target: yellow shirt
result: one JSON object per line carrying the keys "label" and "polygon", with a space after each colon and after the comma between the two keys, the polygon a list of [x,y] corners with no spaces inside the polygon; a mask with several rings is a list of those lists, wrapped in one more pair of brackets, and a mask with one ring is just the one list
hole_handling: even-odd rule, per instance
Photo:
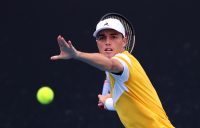
{"label": "yellow shirt", "polygon": [[126,128],[174,128],[173,126],[168,119],[168,118],[163,108],[159,98],[153,86],[142,67],[135,57],[130,54],[129,52],[125,51],[124,52],[116,55],[113,58],[118,60],[123,64],[124,68],[123,72],[121,75],[117,75],[110,73],[109,74],[110,83],[111,87],[111,92],[115,108],[121,121]]}

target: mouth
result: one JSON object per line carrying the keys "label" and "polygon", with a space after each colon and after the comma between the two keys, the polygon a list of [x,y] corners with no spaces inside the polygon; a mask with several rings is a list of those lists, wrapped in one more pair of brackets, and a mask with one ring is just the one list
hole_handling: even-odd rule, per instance
{"label": "mouth", "polygon": [[114,50],[111,48],[105,48],[105,50],[103,51],[108,52],[112,52]]}

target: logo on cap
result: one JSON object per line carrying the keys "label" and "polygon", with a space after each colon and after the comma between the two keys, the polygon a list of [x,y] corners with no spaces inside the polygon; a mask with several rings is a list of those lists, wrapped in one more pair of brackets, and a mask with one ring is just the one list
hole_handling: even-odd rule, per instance
{"label": "logo on cap", "polygon": [[109,24],[107,23],[105,23],[104,26],[109,26]]}

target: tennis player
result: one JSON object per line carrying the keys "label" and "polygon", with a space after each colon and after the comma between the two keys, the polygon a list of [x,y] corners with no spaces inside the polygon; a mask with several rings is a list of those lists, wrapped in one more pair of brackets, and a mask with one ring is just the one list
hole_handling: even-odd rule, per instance
{"label": "tennis player", "polygon": [[73,59],[78,60],[84,62],[101,70],[106,72],[107,77],[106,81],[108,81],[110,85],[110,93],[106,95],[98,94],[99,102],[103,104],[105,109],[112,110],[116,111],[121,121],[126,128],[174,128],[174,127],[169,120],[163,108],[157,93],[149,79],[147,75],[138,61],[134,56],[124,49],[127,43],[127,40],[125,32],[125,28],[119,20],[109,18],[101,21],[97,24],[96,29],[93,35],[96,39],[97,45],[100,53],[88,53],[79,51],[74,48],[71,41],[66,41],[60,34],[57,39],[60,49],[60,54],[51,57],[51,60],[66,59]]}

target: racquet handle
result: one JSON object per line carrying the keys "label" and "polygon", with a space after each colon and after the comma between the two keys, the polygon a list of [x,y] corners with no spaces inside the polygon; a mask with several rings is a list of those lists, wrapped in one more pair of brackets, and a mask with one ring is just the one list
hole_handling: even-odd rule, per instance
{"label": "racquet handle", "polygon": [[105,95],[109,93],[110,89],[110,85],[108,80],[105,80],[104,83],[102,91],[102,95]]}
{"label": "racquet handle", "polygon": [[100,109],[104,109],[104,105],[101,101],[100,103],[99,101],[98,106]]}

